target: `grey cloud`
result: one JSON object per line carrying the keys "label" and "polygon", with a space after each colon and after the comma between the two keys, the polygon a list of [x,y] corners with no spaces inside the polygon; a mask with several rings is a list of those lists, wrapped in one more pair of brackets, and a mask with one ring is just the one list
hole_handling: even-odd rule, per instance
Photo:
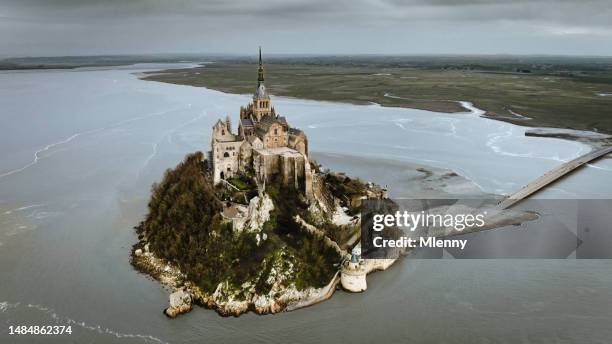
{"label": "grey cloud", "polygon": [[44,20],[108,20],[129,18],[171,16],[198,17],[217,20],[219,16],[269,19],[282,21],[295,19],[314,22],[320,21],[353,22],[359,20],[360,25],[387,20],[452,21],[480,20],[487,21],[512,20],[522,20],[605,25],[612,26],[612,8],[610,0],[587,0],[583,1],[553,0],[399,0],[271,0],[255,1],[243,0],[235,1],[213,0],[178,0],[172,1],[150,0],[4,0],[0,8],[16,13],[21,17],[35,17]]}
{"label": "grey cloud", "polygon": [[[307,51],[324,52],[387,52],[398,53],[431,52],[464,53],[456,47],[457,37],[472,41],[475,47],[486,47],[490,53],[560,52],[577,53],[588,51],[601,54],[612,54],[602,44],[612,37],[612,0],[588,0],[582,1],[560,0],[369,0],[173,0],[1,0],[0,5],[0,50],[20,52],[90,51],[185,51],[203,47],[201,51],[241,52],[256,44],[253,37],[260,41],[272,41],[273,50],[281,52]],[[547,51],[535,51],[533,47],[541,47]],[[567,36],[562,42],[558,36]]]}

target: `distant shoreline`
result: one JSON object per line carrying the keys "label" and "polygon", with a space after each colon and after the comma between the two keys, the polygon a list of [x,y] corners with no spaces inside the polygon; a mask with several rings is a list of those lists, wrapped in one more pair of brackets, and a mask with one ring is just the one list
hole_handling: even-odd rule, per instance
{"label": "distant shoreline", "polygon": [[[612,103],[612,81],[612,58],[556,56],[423,56],[292,56],[272,58],[266,72],[274,86],[270,91],[277,96],[324,101],[342,102],[360,105],[375,103],[385,107],[398,107],[446,113],[464,112],[458,101],[467,100],[485,111],[484,117],[523,126],[580,130],[612,134],[612,117],[609,113]],[[252,59],[242,56],[178,56],[119,56],[88,56],[9,58],[0,61],[0,70],[26,70],[73,69],[85,67],[104,67],[123,66],[139,63],[175,63],[201,61],[215,61],[205,66],[191,69],[169,67],[147,73],[146,80],[202,87],[234,94],[252,94],[248,81],[253,78]]]}
{"label": "distant shoreline", "polygon": [[[602,75],[600,80],[574,73],[562,74],[536,74],[512,72],[444,69],[431,69],[394,67],[339,65],[319,65],[278,63],[269,65],[268,73],[274,87],[270,91],[277,96],[318,101],[326,101],[365,105],[374,103],[384,107],[397,107],[445,113],[466,113],[461,101],[469,101],[477,108],[485,110],[480,116],[532,128],[561,128],[612,134],[612,116],[607,115],[612,103],[612,97],[599,96],[612,88],[612,73]],[[248,94],[252,92],[247,81],[253,76],[250,64],[219,62],[210,65],[188,69],[169,69],[144,73],[143,80],[201,87],[232,94]]]}
{"label": "distant shoreline", "polygon": [[[601,140],[597,133],[612,133],[612,118],[610,125],[604,124],[601,129],[596,126],[589,128],[583,126],[588,125],[581,115],[566,123],[552,124],[548,121],[523,110],[514,110],[508,106],[503,114],[489,109],[477,99],[465,98],[461,100],[443,99],[430,99],[415,97],[400,96],[393,92],[386,91],[381,95],[377,95],[379,101],[365,100],[360,94],[356,94],[354,98],[349,98],[332,94],[323,96],[303,89],[293,93],[286,85],[282,84],[271,91],[279,96],[291,98],[318,101],[326,101],[362,105],[375,104],[385,107],[396,107],[444,113],[454,113],[461,114],[473,110],[463,106],[464,100],[469,100],[475,108],[483,109],[482,117],[506,122],[521,126],[532,128],[529,132],[528,136],[540,136],[539,129],[544,128],[548,133],[541,137],[553,137],[584,142],[597,146],[608,144],[610,140],[605,139]],[[203,66],[202,63],[193,62],[194,67],[181,67],[134,73],[141,80],[152,81],[206,88],[230,94],[250,94],[251,90],[235,83],[236,72],[233,65],[227,66],[226,62],[215,63],[215,69],[221,64],[221,70],[227,69],[232,80],[226,82],[216,79],[209,79],[204,77],[206,73],[213,69],[209,66]],[[0,60],[0,71],[55,70],[62,70],[82,68],[111,67],[128,66],[137,63],[160,63],[179,64],[179,61],[159,60],[147,61],[135,60],[112,63],[70,64],[63,65],[58,63],[48,64],[29,65],[7,64]],[[604,92],[593,92],[594,101],[609,102],[612,107],[612,97],[606,97],[601,94],[609,94]],[[585,135],[550,135],[556,128],[560,131],[584,131]],[[517,75],[517,73],[489,71],[472,71],[472,73],[480,73],[492,75],[501,74]],[[393,73],[374,73],[370,75],[377,78],[389,78]],[[295,73],[294,77],[296,81],[302,76],[306,77],[313,73]],[[408,80],[418,79],[416,77],[399,77]],[[340,77],[336,75],[331,75],[332,79]],[[196,75],[202,77],[192,78]]]}

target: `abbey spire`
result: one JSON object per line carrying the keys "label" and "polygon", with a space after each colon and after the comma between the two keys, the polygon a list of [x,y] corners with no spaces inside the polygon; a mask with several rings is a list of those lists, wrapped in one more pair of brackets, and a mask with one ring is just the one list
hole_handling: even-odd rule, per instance
{"label": "abbey spire", "polygon": [[261,47],[259,47],[259,58],[258,77],[258,87],[264,83],[264,73],[263,64],[262,60]]}
{"label": "abbey spire", "polygon": [[258,122],[264,116],[272,115],[273,112],[269,95],[267,93],[266,88],[264,84],[264,71],[261,50],[261,46],[259,49],[258,82],[258,85],[255,93],[253,97],[253,108],[255,116]]}

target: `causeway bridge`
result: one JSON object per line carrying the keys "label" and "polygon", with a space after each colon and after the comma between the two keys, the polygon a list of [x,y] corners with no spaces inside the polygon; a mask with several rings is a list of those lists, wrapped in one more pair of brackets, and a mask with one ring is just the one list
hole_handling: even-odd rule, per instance
{"label": "causeway bridge", "polygon": [[547,172],[543,175],[526,185],[513,194],[504,199],[498,203],[498,207],[502,209],[506,209],[511,207],[517,203],[530,196],[566,175],[579,168],[585,164],[602,157],[612,152],[612,145],[594,150],[584,155],[563,164]]}

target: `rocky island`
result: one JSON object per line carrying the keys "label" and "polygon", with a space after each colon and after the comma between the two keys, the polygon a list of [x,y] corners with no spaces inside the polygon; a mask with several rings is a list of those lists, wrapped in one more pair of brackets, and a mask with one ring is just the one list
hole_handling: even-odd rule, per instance
{"label": "rocky island", "polygon": [[[173,169],[167,170],[161,182],[153,185],[146,218],[136,227],[139,240],[133,247],[131,261],[135,268],[151,276],[173,291],[164,313],[171,317],[190,311],[194,302],[212,309],[225,316],[242,314],[251,311],[260,314],[274,313],[301,308],[329,299],[339,285],[349,292],[361,292],[367,289],[366,275],[370,272],[387,269],[402,255],[410,253],[412,249],[391,249],[375,259],[364,259],[361,255],[361,223],[368,228],[372,213],[361,208],[367,203],[385,205],[381,211],[386,212],[398,208],[398,204],[388,198],[387,190],[375,184],[324,169],[309,156],[307,135],[301,130],[290,126],[287,118],[277,113],[264,84],[264,71],[260,51],[257,87],[250,103],[239,110],[238,129],[234,132],[230,116],[216,122],[212,128],[210,151],[190,153]],[[441,239],[446,237],[519,224],[537,219],[536,213],[501,209],[495,203],[482,205],[488,212],[485,226],[467,228],[460,233],[446,228],[428,228],[418,235]],[[430,183],[443,185],[460,177],[451,171],[428,181],[435,173],[421,168],[416,168],[427,176],[420,184],[429,192],[416,194],[434,196]],[[454,204],[451,208],[434,208],[429,211],[445,213],[461,210],[467,214],[477,209]],[[460,186],[457,191],[464,196],[474,190]],[[401,233],[394,230],[389,238],[394,239]],[[440,195],[449,196],[448,189]],[[367,246],[365,252],[373,253]]]}
{"label": "rocky island", "polygon": [[251,103],[241,108],[237,133],[233,132],[230,118],[217,121],[212,129],[211,150],[206,153],[198,152],[189,155],[175,168],[166,172],[161,182],[153,185],[146,218],[136,228],[139,239],[132,252],[132,265],[174,290],[165,314],[172,317],[190,310],[192,301],[213,309],[223,315],[238,315],[250,311],[263,314],[304,307],[324,300],[331,296],[341,279],[339,269],[360,236],[359,206],[364,198],[387,198],[386,190],[376,185],[351,178],[342,173],[326,171],[309,158],[307,138],[303,131],[290,126],[286,118],[276,113],[264,84],[264,71],[260,53],[257,87]]}

